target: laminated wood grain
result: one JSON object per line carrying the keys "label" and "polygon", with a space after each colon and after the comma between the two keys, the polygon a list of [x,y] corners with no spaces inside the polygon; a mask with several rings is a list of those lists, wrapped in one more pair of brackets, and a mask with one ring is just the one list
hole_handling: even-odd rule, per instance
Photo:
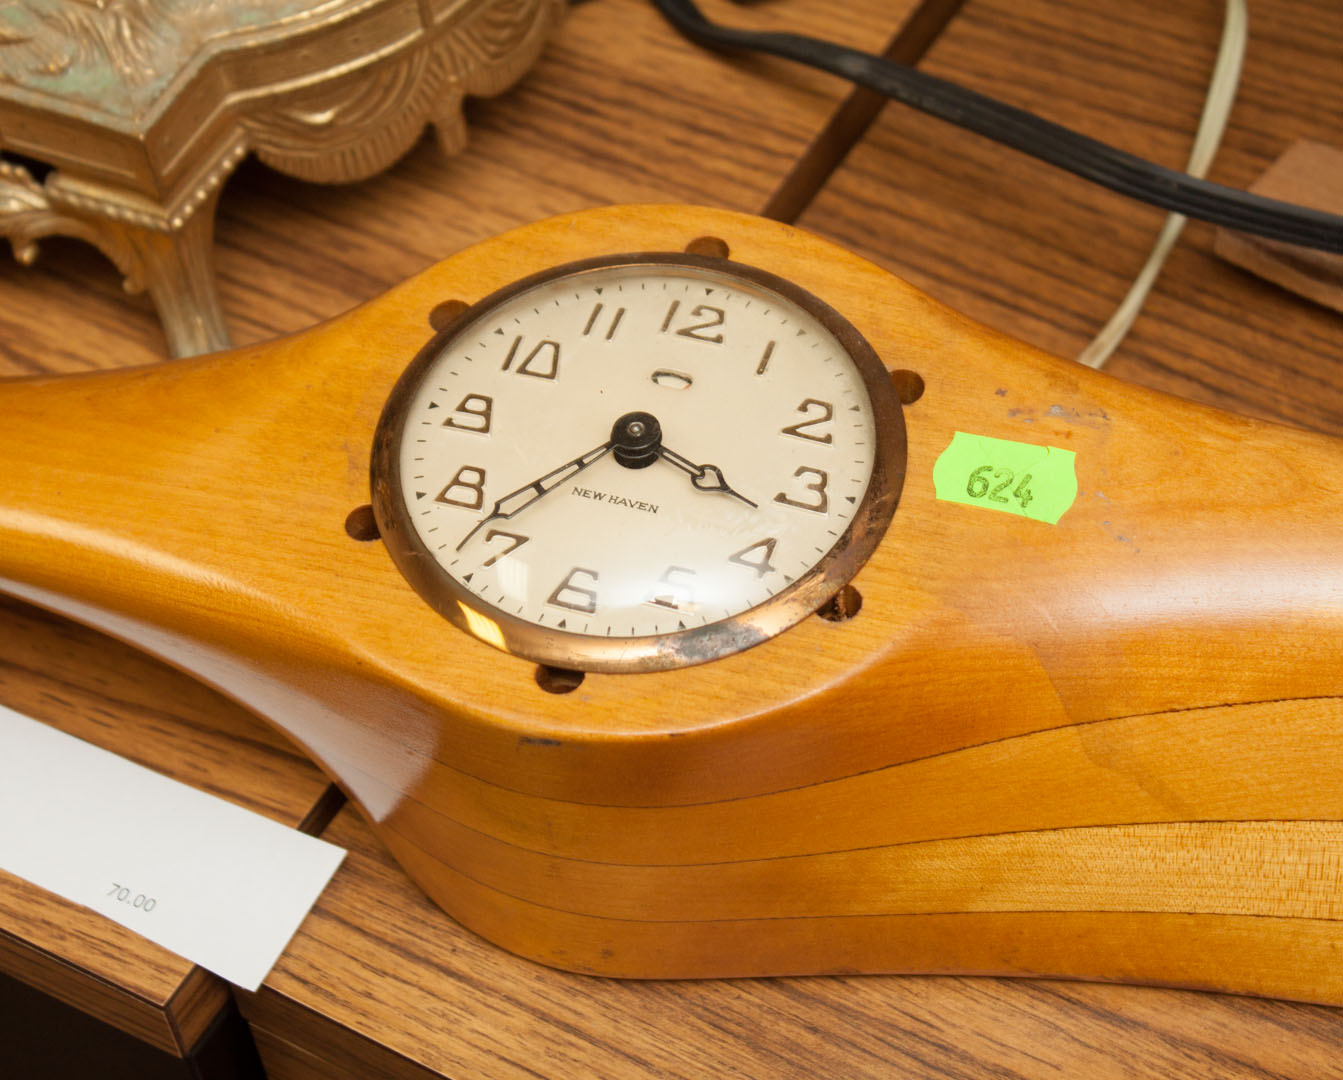
{"label": "laminated wood grain", "polygon": [[[1338,441],[1181,402],[1060,361],[971,324],[863,260],[795,229],[729,212],[662,206],[594,210],[525,227],[465,251],[345,317],[281,342],[152,369],[0,386],[10,424],[0,454],[55,430],[64,435],[20,473],[0,513],[5,588],[132,639],[201,675],[279,726],[342,784],[410,874],[454,916],[511,951],[575,971],[648,978],[848,971],[994,971],[1178,984],[1327,1002],[1343,1001],[1333,955],[1338,946],[1340,677],[1343,621],[1343,452]],[[447,297],[473,301],[524,274],[595,254],[680,248],[703,234],[725,238],[737,259],[782,275],[837,307],[890,365],[919,372],[926,390],[905,410],[909,461],[894,523],[854,583],[865,598],[861,617],[840,624],[814,618],[747,652],[675,672],[589,677],[572,695],[545,694],[529,665],[453,630],[406,587],[383,548],[346,535],[345,516],[365,499],[372,429],[390,386],[427,334],[430,311]],[[1057,525],[966,507],[933,491],[932,466],[958,431],[1068,448],[1077,457],[1078,497]],[[1226,460],[1258,478],[1255,504],[1218,496]]]}
{"label": "laminated wood grain", "polygon": [[[325,836],[351,852],[284,957],[258,993],[239,995],[272,1080],[305,1080],[312,1075],[371,1078],[477,1077],[504,1080],[540,1075],[555,1080],[697,1080],[705,1076],[798,1078],[841,1076],[855,1080],[1029,1077],[1051,1075],[1172,1080],[1240,1080],[1272,1076],[1337,1079],[1343,1072],[1337,1057],[1338,1011],[1283,1002],[1145,987],[986,978],[850,976],[757,980],[630,983],[577,976],[538,967],[493,948],[434,909],[352,810],[344,811]],[[1184,948],[1179,924],[1153,938],[1154,946]]]}

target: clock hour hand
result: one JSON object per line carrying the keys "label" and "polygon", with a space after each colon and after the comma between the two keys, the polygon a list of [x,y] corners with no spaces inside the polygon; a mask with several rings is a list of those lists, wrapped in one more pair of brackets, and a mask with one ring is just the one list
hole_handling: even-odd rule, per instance
{"label": "clock hour hand", "polygon": [[490,514],[478,522],[463,538],[455,548],[459,551],[484,526],[493,521],[512,518],[545,495],[597,461],[613,448],[614,442],[609,440],[584,454],[552,470],[536,480],[504,496],[495,503]]}
{"label": "clock hour hand", "polygon": [[616,461],[627,468],[638,469],[650,466],[660,457],[687,473],[696,489],[708,492],[721,492],[730,495],[756,509],[757,504],[734,490],[727,484],[719,467],[711,464],[697,465],[662,445],[662,429],[656,417],[646,412],[631,412],[620,417],[613,426],[611,444],[614,448]]}
{"label": "clock hour hand", "polygon": [[736,491],[727,484],[720,468],[712,464],[696,464],[663,446],[659,446],[659,456],[690,475],[693,486],[699,490],[709,492],[722,492],[738,499],[756,509],[759,505]]}

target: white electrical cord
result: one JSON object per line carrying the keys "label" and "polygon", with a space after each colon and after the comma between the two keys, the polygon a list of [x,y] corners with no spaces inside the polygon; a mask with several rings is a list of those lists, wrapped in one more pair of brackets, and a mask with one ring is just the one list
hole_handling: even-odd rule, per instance
{"label": "white electrical cord", "polygon": [[[1186,170],[1192,176],[1204,178],[1221,141],[1238,89],[1247,36],[1247,0],[1227,0],[1222,39],[1209,84],[1209,90]],[[1169,215],[1145,264],[1108,322],[1077,358],[1079,362],[1096,369],[1101,368],[1130,330],[1187,220],[1184,215]]]}

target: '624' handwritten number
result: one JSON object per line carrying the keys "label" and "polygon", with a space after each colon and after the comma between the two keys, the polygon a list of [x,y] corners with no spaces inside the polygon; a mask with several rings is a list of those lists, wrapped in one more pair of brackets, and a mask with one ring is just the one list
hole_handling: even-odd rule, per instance
{"label": "'624' handwritten number", "polygon": [[[996,467],[992,465],[984,465],[975,469],[969,476],[966,489],[967,495],[974,499],[986,498],[991,501],[1004,504],[1010,503],[1010,498],[1002,493],[1011,487],[1016,478],[1012,469],[1004,467]],[[1011,492],[1011,497],[1016,499],[1023,511],[1034,497],[1028,488],[1032,478],[1030,474],[1025,474]]]}

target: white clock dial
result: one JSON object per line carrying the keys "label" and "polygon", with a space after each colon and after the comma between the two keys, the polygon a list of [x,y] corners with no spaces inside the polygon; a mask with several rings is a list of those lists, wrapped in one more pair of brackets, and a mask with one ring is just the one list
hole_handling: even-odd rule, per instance
{"label": "white clock dial", "polygon": [[398,386],[381,427],[374,486],[389,497],[378,509],[389,546],[416,587],[447,616],[484,640],[545,663],[599,670],[646,670],[695,662],[744,648],[816,609],[857,567],[853,558],[838,581],[829,567],[855,546],[856,523],[866,537],[890,435],[893,394],[875,358],[833,311],[782,281],[720,260],[665,255],[577,265],[541,275],[476,305],[422,354]]}

